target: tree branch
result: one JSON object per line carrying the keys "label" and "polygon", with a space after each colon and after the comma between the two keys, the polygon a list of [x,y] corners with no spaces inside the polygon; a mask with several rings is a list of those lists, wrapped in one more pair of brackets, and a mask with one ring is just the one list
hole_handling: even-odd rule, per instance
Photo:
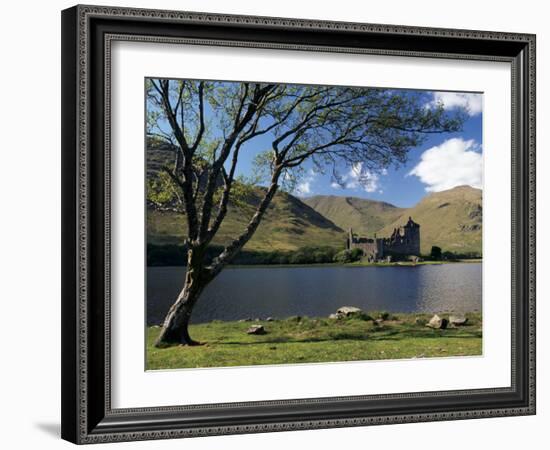
{"label": "tree branch", "polygon": [[256,230],[262,219],[268,207],[276,193],[278,188],[278,179],[283,167],[278,167],[273,174],[270,185],[243,233],[236,239],[231,242],[213,262],[211,266],[207,268],[210,279],[214,278],[223,268],[227,264],[232,260],[250,239]]}
{"label": "tree branch", "polygon": [[335,108],[343,105],[352,101],[356,99],[355,97],[349,97],[344,100],[338,101],[330,102],[316,106],[306,113],[304,118],[296,125],[285,132],[280,136],[274,140],[272,144],[275,151],[278,152],[278,148],[279,144],[287,138],[303,129],[307,129],[311,121],[316,117],[317,117],[317,113],[330,108]]}
{"label": "tree branch", "polygon": [[213,238],[217,232],[226,215],[231,190],[238,161],[239,152],[242,144],[240,141],[236,146],[233,153],[231,165],[229,173],[226,173],[225,169],[222,169],[224,183],[224,187],[218,208],[218,212],[213,223],[208,230],[205,240],[209,243]]}
{"label": "tree branch", "polygon": [[[264,98],[276,85],[268,85],[261,89],[257,84],[253,96],[242,118],[240,116],[246,102],[245,95],[243,95],[238,111],[235,123],[234,128],[225,141],[220,152],[220,156],[211,166],[209,170],[208,180],[204,197],[201,215],[201,220],[198,235],[201,241],[208,241],[211,215],[213,203],[213,198],[222,168],[230,153],[239,135],[258,111],[258,108]],[[248,87],[244,90],[248,94]]]}
{"label": "tree branch", "polygon": [[[197,238],[199,227],[197,213],[193,193],[193,177],[192,152],[189,148],[172,108],[169,95],[169,80],[159,80],[160,86],[157,86],[154,80],[152,83],[154,87],[161,96],[163,108],[173,132],[179,145],[178,150],[182,153],[177,155],[174,169],[172,175],[179,181],[178,185],[182,191],[185,205],[186,214],[188,225],[188,233],[189,239],[193,241]],[[179,178],[179,172],[183,173],[184,179],[182,182]]]}
{"label": "tree branch", "polygon": [[191,152],[195,152],[202,139],[205,130],[204,111],[204,83],[202,80],[199,84],[198,92],[199,98],[199,130],[197,134],[196,138],[193,144],[190,148]]}

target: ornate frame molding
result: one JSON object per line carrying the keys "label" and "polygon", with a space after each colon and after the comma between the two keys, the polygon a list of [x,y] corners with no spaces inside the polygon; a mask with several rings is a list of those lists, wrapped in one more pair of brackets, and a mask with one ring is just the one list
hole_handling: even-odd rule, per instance
{"label": "ornate frame molding", "polygon": [[[64,438],[77,443],[89,443],[352,426],[535,414],[535,35],[522,34],[278,18],[91,6],[77,6],[63,12],[63,226],[63,390],[62,433]],[[510,388],[351,397],[345,397],[156,408],[112,410],[110,399],[110,45],[116,40],[197,44],[393,55],[401,56],[504,61],[512,64],[512,122],[513,184],[512,188],[513,300],[512,384]],[[326,417],[272,421],[223,423],[213,419],[211,425],[203,425],[211,409],[273,408],[319,406],[359,400],[366,403],[395,400],[414,408],[385,414],[374,411],[354,416],[351,412],[336,417],[326,412]],[[415,400],[453,398],[466,402],[479,395],[496,399],[485,401],[487,407],[455,408],[430,411],[414,410]],[[173,30],[183,30],[189,26],[198,34],[214,29],[222,35],[232,29],[245,29],[252,40],[210,37],[174,36]],[[153,35],[134,31],[155,23],[170,27],[171,35]],[[308,42],[275,42],[264,39],[263,30],[272,37],[283,31]],[[372,46],[351,46],[345,37],[352,36],[374,42]],[[182,417],[191,410],[202,412],[200,425]],[[317,42],[310,41],[311,30],[326,32]],[[98,127],[96,112],[100,106],[104,123]],[[99,104],[94,104],[100,85],[104,91]],[[495,403],[498,395],[508,395],[508,402]],[[102,391],[101,402],[92,401],[100,386]],[[98,142],[103,148],[102,157],[96,163]],[[442,51],[442,41],[448,42],[452,52]],[[95,314],[102,316],[102,324],[90,318]],[[123,31],[127,23],[133,26],[132,31]],[[98,343],[103,345],[102,351],[97,355]],[[168,421],[180,417],[175,426]],[[104,380],[95,380],[102,373]]]}

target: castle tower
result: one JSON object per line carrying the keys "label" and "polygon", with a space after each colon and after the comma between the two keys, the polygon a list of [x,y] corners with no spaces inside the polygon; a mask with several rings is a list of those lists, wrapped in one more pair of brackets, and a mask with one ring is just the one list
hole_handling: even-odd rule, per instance
{"label": "castle tower", "polygon": [[410,247],[412,254],[419,256],[420,254],[420,225],[414,222],[410,216],[407,223],[404,227],[405,237],[407,242]]}
{"label": "castle tower", "polygon": [[350,226],[349,230],[347,246],[347,249],[350,250],[353,248],[353,232],[351,227]]}

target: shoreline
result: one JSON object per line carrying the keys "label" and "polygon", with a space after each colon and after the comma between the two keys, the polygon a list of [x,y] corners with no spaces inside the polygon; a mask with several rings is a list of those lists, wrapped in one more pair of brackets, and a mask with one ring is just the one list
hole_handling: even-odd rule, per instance
{"label": "shoreline", "polygon": [[[309,267],[320,268],[325,268],[339,267],[348,268],[371,267],[414,267],[426,265],[470,264],[483,264],[483,259],[461,259],[463,260],[447,261],[423,261],[415,263],[406,261],[386,263],[384,262],[375,263],[359,262],[361,261],[350,263],[323,263],[315,264],[316,263],[303,264],[230,264],[224,267],[224,269],[271,268],[305,268]],[[147,269],[151,268],[172,267],[187,267],[184,265],[147,265]]]}
{"label": "shoreline", "polygon": [[[461,310],[462,311],[444,310],[433,312],[409,312],[385,310],[378,310],[365,311],[363,312],[372,319],[362,319],[364,320],[375,320],[380,314],[385,314],[403,319],[409,319],[421,317],[431,317],[436,314],[442,316],[447,316],[457,314],[469,315],[481,318],[482,314],[482,310],[478,309],[474,309],[469,311]],[[189,326],[201,326],[211,324],[252,323],[268,323],[274,321],[284,321],[298,318],[306,320],[320,320],[329,319],[329,316],[309,316],[289,315],[291,316],[279,317],[265,316],[264,318],[260,317],[244,317],[237,319],[228,320],[220,319],[214,319],[204,322],[191,322]],[[155,323],[151,324],[147,324],[145,328],[157,328],[162,326],[162,323]],[[274,320],[266,320],[269,318]]]}

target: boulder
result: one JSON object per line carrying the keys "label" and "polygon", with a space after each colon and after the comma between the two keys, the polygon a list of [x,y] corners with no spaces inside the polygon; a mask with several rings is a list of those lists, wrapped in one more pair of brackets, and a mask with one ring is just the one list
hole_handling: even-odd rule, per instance
{"label": "boulder", "polygon": [[269,322],[271,321],[274,321],[274,318],[272,317],[268,317],[264,320]]}
{"label": "boulder", "polygon": [[332,319],[336,320],[341,318],[342,316],[338,315],[340,314],[336,314],[332,313],[334,314],[330,314],[328,318],[331,319]]}
{"label": "boulder", "polygon": [[466,325],[467,321],[468,323],[468,318],[463,315],[451,315],[449,318],[449,322],[451,325],[458,326]]}
{"label": "boulder", "polygon": [[344,306],[339,308],[336,312],[336,314],[342,317],[349,317],[349,316],[362,314],[362,310],[359,308],[351,306]]}
{"label": "boulder", "polygon": [[435,329],[444,329],[446,328],[448,323],[447,319],[439,317],[436,313],[425,326]]}
{"label": "boulder", "polygon": [[266,334],[266,332],[265,328],[261,325],[256,324],[258,325],[253,325],[247,329],[247,334],[257,335],[261,335]]}

